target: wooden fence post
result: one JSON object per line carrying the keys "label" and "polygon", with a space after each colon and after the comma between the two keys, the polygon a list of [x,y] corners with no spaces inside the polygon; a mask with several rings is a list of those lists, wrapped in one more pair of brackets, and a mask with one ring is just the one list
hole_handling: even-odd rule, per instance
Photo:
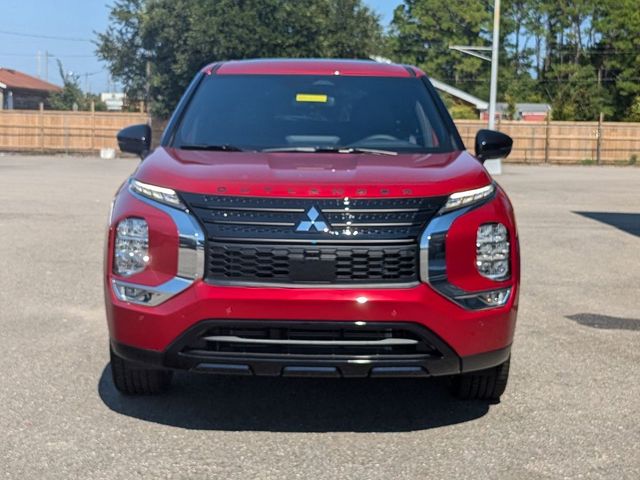
{"label": "wooden fence post", "polygon": [[91,113],[91,127],[90,136],[91,134],[90,149],[92,153],[95,149],[95,135],[96,131],[95,126],[95,102],[96,101],[92,100],[90,109]]}
{"label": "wooden fence post", "polygon": [[68,119],[68,114],[65,112],[63,115],[63,128],[64,142],[65,154],[67,154],[68,156],[69,150],[69,140]]}
{"label": "wooden fence post", "polygon": [[43,102],[39,102],[39,107],[39,142],[41,151],[44,151],[45,147],[44,136],[44,106]]}
{"label": "wooden fence post", "polygon": [[601,165],[601,157],[602,141],[603,127],[604,113],[600,112],[597,129],[596,136],[596,161],[597,165]]}
{"label": "wooden fence post", "polygon": [[536,141],[536,127],[534,126],[529,130],[531,131],[530,146],[530,151],[529,151],[525,149],[525,163],[529,163],[529,157],[533,158],[533,163],[535,163],[536,159],[536,147],[535,143]]}
{"label": "wooden fence post", "polygon": [[548,112],[546,117],[545,132],[545,141],[544,162],[545,164],[549,163],[550,131],[550,113]]}

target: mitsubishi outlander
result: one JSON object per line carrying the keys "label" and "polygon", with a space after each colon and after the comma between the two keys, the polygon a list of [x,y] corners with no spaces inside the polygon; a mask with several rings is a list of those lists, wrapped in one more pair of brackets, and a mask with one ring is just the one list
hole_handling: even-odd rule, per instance
{"label": "mitsubishi outlander", "polygon": [[104,276],[113,379],[117,390],[127,394],[150,394],[166,390],[176,369],[212,374],[301,377],[448,377],[454,394],[465,399],[498,400],[506,388],[519,293],[519,245],[513,209],[507,195],[482,166],[485,159],[504,158],[511,152],[512,140],[501,132],[479,130],[473,154],[467,151],[448,112],[424,72],[415,67],[367,61],[278,59],[218,62],[198,72],[174,111],[157,148],[151,150],[151,130],[146,124],[127,127],[118,134],[119,149],[144,158],[118,191],[110,214]]}

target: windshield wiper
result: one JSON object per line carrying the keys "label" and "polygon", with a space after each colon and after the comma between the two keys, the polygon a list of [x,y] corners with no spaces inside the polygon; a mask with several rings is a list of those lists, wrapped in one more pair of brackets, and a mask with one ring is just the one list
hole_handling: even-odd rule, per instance
{"label": "windshield wiper", "polygon": [[178,147],[179,149],[192,150],[215,151],[221,151],[236,152],[245,151],[241,148],[233,145],[225,144],[218,145],[208,144],[186,144]]}
{"label": "windshield wiper", "polygon": [[389,155],[394,156],[399,154],[394,151],[366,148],[342,146],[343,147],[310,147],[284,147],[263,149],[262,152],[294,152],[317,153],[330,153],[353,154],[362,154],[366,153],[384,155]]}

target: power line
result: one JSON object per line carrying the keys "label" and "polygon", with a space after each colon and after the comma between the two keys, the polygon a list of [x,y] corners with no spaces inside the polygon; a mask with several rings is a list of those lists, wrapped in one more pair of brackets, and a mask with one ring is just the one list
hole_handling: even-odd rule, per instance
{"label": "power line", "polygon": [[[632,51],[618,50],[613,49],[609,50],[605,49],[580,49],[579,52],[580,54],[589,55],[636,55],[640,52],[636,51]],[[552,49],[553,53],[558,53],[575,54],[579,51],[576,49]]]}
{"label": "power line", "polygon": [[[533,78],[524,80],[525,82],[544,83],[581,83],[585,84],[590,83],[612,83],[620,80],[625,81],[640,81],[640,77],[626,77],[622,78],[603,78],[599,80],[597,78],[589,79],[560,79],[556,78],[538,79]],[[445,78],[441,81],[446,81],[452,83],[487,83],[487,79],[465,79]]]}
{"label": "power line", "polygon": [[21,32],[9,31],[4,30],[0,30],[0,34],[16,36],[23,37],[36,38],[52,40],[68,41],[81,42],[87,42],[91,43],[92,41],[91,39],[76,37],[70,37],[47,35],[37,34],[33,34]]}
{"label": "power line", "polygon": [[[57,56],[55,57],[74,58],[93,58],[97,55],[89,54],[60,54],[54,55],[50,54],[51,57]],[[23,57],[32,57],[35,55],[32,53],[6,53],[0,52],[0,56]]]}
{"label": "power line", "polygon": [[97,71],[91,72],[85,72],[77,75],[81,76],[85,76],[86,77],[91,76],[107,71],[106,69],[102,69]]}

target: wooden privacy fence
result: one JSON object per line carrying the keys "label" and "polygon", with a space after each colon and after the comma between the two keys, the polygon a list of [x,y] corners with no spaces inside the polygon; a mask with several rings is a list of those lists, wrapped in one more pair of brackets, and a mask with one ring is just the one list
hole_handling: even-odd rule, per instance
{"label": "wooden privacy fence", "polygon": [[122,128],[129,125],[139,123],[147,123],[148,119],[147,114],[133,113],[53,111],[39,110],[0,110],[0,150],[8,151],[79,152],[87,152],[98,151],[103,148],[117,148],[116,133]]}
{"label": "wooden privacy fence", "polygon": [[[501,121],[497,128],[514,138],[514,149],[507,162],[530,163],[553,163],[576,164],[594,163],[609,164],[640,164],[640,123],[588,122],[537,122]],[[137,113],[0,110],[0,150],[8,151],[53,152],[95,152],[103,148],[118,148],[115,136],[119,129],[132,124],[150,122],[146,114]],[[475,135],[478,130],[486,127],[486,123],[479,120],[460,120],[455,121],[467,148],[473,149]],[[158,139],[163,122],[154,121],[154,136]]]}
{"label": "wooden privacy fence", "polygon": [[[640,164],[640,123],[596,122],[563,122],[559,121],[545,122],[502,121],[497,125],[497,129],[511,136],[514,141],[512,153],[506,161],[514,163],[593,164]],[[486,128],[486,122],[473,120],[457,120],[456,124],[467,148],[473,150],[476,132],[482,128]]]}

